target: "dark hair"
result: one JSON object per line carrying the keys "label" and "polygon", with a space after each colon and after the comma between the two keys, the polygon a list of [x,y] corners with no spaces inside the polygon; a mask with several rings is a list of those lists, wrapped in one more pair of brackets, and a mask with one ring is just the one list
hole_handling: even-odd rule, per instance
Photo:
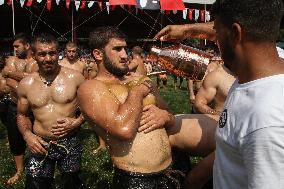
{"label": "dark hair", "polygon": [[31,45],[32,47],[32,49],[35,53],[35,43],[37,43],[37,42],[49,44],[53,43],[57,44],[56,45],[57,50],[59,46],[57,39],[52,35],[48,33],[41,33],[37,35],[33,38]]}
{"label": "dark hair", "polygon": [[30,36],[24,33],[19,33],[14,36],[14,41],[19,40],[24,44],[30,43],[29,44],[31,43],[31,40]]}
{"label": "dark hair", "polygon": [[89,40],[89,45],[91,49],[91,50],[96,49],[102,49],[107,45],[110,40],[110,39],[115,38],[126,39],[126,35],[118,29],[114,27],[108,26],[104,27],[99,27],[90,33]]}
{"label": "dark hair", "polygon": [[132,49],[132,53],[138,55],[142,55],[143,51],[143,49],[139,46],[134,46]]}
{"label": "dark hair", "polygon": [[281,21],[283,14],[283,4],[282,0],[217,0],[212,6],[212,16],[218,16],[218,18],[226,27],[230,28],[233,23],[239,23],[246,33],[249,40],[261,42],[275,42],[278,36]]}

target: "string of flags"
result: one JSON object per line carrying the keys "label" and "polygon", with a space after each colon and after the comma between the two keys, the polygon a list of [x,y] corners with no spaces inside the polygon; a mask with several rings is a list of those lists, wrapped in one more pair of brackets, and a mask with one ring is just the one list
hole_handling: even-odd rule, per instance
{"label": "string of flags", "polygon": [[119,6],[126,8],[130,10],[134,7],[136,8],[136,14],[138,13],[138,9],[145,10],[159,10],[163,11],[167,15],[172,13],[176,15],[178,11],[182,11],[182,15],[183,19],[186,19],[204,22],[205,21],[207,22],[211,20],[210,12],[206,10],[192,9],[185,6],[183,0],[109,0],[107,1],[101,0],[0,0],[0,6],[6,3],[6,4],[11,5],[13,1],[15,3],[19,3],[21,7],[31,7],[35,3],[41,3],[44,1],[46,1],[46,7],[49,12],[52,8],[53,4],[59,5],[60,1],[63,3],[65,2],[66,9],[70,9],[71,4],[74,3],[76,11],[83,10],[87,8],[91,8],[97,6],[102,11],[105,5],[108,15]]}

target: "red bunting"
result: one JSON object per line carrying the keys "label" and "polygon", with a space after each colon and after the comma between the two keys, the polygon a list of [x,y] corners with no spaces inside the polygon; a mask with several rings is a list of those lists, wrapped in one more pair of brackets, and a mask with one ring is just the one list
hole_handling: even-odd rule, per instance
{"label": "red bunting", "polygon": [[66,0],[66,8],[69,9],[70,7],[70,0]]}
{"label": "red bunting", "polygon": [[10,5],[12,4],[12,0],[7,0],[7,5],[11,6]]}
{"label": "red bunting", "polygon": [[110,5],[136,5],[137,4],[136,0],[109,0]]}
{"label": "red bunting", "polygon": [[185,8],[185,6],[182,0],[160,0],[161,9],[164,10],[184,10]]}
{"label": "red bunting", "polygon": [[33,0],[28,0],[26,4],[27,7],[31,7],[33,3]]}
{"label": "red bunting", "polygon": [[47,0],[47,9],[50,11],[51,10],[52,0]]}
{"label": "red bunting", "polygon": [[193,18],[193,9],[189,9],[189,20],[192,20]]}
{"label": "red bunting", "polygon": [[201,22],[203,22],[205,21],[205,10],[201,10],[200,12],[201,16],[200,14]]}
{"label": "red bunting", "polygon": [[101,2],[97,2],[100,9],[101,12],[102,10],[103,3]]}
{"label": "red bunting", "polygon": [[86,5],[86,0],[82,0],[81,2],[80,9],[85,9]]}
{"label": "red bunting", "polygon": [[165,15],[170,15],[171,14],[170,10],[165,10]]}

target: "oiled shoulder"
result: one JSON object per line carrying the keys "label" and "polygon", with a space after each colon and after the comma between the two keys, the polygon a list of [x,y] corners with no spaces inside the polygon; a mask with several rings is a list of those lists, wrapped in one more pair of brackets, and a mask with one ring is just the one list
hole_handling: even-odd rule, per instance
{"label": "oiled shoulder", "polygon": [[83,75],[79,72],[75,70],[65,67],[62,66],[61,68],[61,72],[65,75],[63,76],[68,78],[69,79],[70,79],[79,85],[82,84],[85,79]]}
{"label": "oiled shoulder", "polygon": [[35,82],[37,77],[38,77],[38,74],[37,73],[33,73],[23,78],[20,82],[18,87],[17,92],[19,96],[24,95],[26,95],[27,92],[31,90],[33,90],[33,86]]}

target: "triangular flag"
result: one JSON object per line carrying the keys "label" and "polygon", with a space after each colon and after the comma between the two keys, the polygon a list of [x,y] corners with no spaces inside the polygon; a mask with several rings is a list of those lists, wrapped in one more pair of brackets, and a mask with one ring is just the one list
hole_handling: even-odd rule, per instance
{"label": "triangular flag", "polygon": [[205,21],[205,10],[201,10],[200,13],[200,21],[203,22]]}
{"label": "triangular flag", "polygon": [[97,2],[100,9],[101,12],[102,10],[102,6],[103,6],[102,2]]}
{"label": "triangular flag", "polygon": [[193,9],[189,9],[189,20],[192,20],[193,18]]}
{"label": "triangular flag", "polygon": [[41,0],[37,0],[38,3],[41,3],[43,1]]}
{"label": "triangular flag", "polygon": [[5,0],[0,0],[0,5],[3,5],[5,2]]}
{"label": "triangular flag", "polygon": [[7,0],[7,5],[11,6],[10,5],[12,4],[12,0]]}
{"label": "triangular flag", "polygon": [[184,11],[183,9],[183,19],[186,19],[187,18],[187,14],[188,10],[187,7]]}
{"label": "triangular flag", "polygon": [[150,10],[158,10],[160,9],[160,5],[158,0],[136,0],[137,3],[136,8]]}
{"label": "triangular flag", "polygon": [[22,8],[23,7],[25,3],[25,0],[20,0],[20,4]]}
{"label": "triangular flag", "polygon": [[59,5],[60,0],[56,0],[56,4]]}
{"label": "triangular flag", "polygon": [[106,6],[108,14],[110,13],[110,7],[109,2],[106,2]]}
{"label": "triangular flag", "polygon": [[199,10],[197,9],[194,10],[195,14],[195,18],[194,16],[195,21],[197,21],[199,17]]}
{"label": "triangular flag", "polygon": [[28,0],[26,4],[27,7],[31,7],[33,3],[33,0]]}
{"label": "triangular flag", "polygon": [[88,4],[88,8],[90,8],[94,5],[94,1],[89,1]]}
{"label": "triangular flag", "polygon": [[136,5],[136,0],[109,0],[109,4],[112,5]]}
{"label": "triangular flag", "polygon": [[171,11],[170,13],[170,10],[165,10],[165,15],[170,15]]}
{"label": "triangular flag", "polygon": [[66,8],[69,9],[70,7],[70,0],[65,0],[66,4]]}
{"label": "triangular flag", "polygon": [[205,21],[208,22],[209,22],[211,18],[210,13],[209,11],[206,11],[205,16]]}
{"label": "triangular flag", "polygon": [[112,11],[114,11],[116,7],[117,6],[114,5],[110,6]]}
{"label": "triangular flag", "polygon": [[80,9],[83,9],[81,10],[85,9],[86,5],[86,0],[82,0],[81,3]]}
{"label": "triangular flag", "polygon": [[77,12],[80,6],[81,1],[80,3],[80,1],[75,1],[75,3],[74,1],[76,10]]}
{"label": "triangular flag", "polygon": [[177,14],[177,10],[173,10],[173,14]]}
{"label": "triangular flag", "polygon": [[185,8],[185,6],[182,0],[160,0],[161,8],[163,10],[184,10]]}
{"label": "triangular flag", "polygon": [[47,0],[47,8],[50,12],[52,4],[52,0]]}

